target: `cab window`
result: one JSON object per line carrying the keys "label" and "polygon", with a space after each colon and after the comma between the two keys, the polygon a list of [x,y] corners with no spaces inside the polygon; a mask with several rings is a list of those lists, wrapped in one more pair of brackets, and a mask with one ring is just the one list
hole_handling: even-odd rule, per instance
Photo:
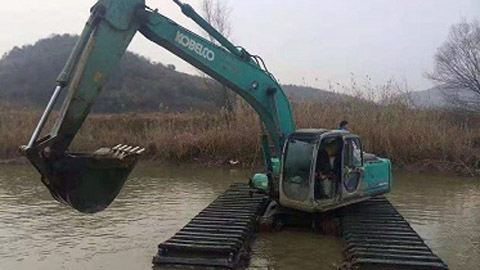
{"label": "cab window", "polygon": [[363,165],[362,149],[361,144],[358,138],[348,138],[347,140],[346,138],[345,165],[346,166],[350,168],[362,167]]}
{"label": "cab window", "polygon": [[312,161],[312,156],[314,148],[314,143],[307,141],[292,139],[288,141],[285,156],[283,178],[283,189],[286,196],[293,200],[304,201],[308,198],[309,190],[310,169]]}

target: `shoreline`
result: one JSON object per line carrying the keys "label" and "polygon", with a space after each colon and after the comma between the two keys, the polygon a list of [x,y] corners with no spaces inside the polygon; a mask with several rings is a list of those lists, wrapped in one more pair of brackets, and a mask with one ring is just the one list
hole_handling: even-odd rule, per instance
{"label": "shoreline", "polygon": [[[450,168],[457,164],[451,164],[446,166],[445,162],[438,161],[437,163],[430,161],[428,166],[417,164],[399,165],[393,164],[393,174],[396,171],[403,171],[412,173],[427,174],[440,174],[452,177],[473,177],[480,176],[480,169],[470,168],[465,168],[465,170],[443,170],[440,168]],[[211,160],[207,161],[201,160],[180,162],[172,160],[157,160],[145,158],[146,159],[141,159],[137,165],[157,166],[161,165],[178,166],[183,166],[188,165],[205,167],[210,168],[214,167],[227,168],[235,168],[248,169],[254,167],[261,171],[262,163],[254,164],[254,166],[251,164],[240,163],[237,165],[232,165],[227,162],[219,160]],[[0,159],[0,166],[30,166],[28,159],[24,157],[15,157],[17,158],[4,159]]]}

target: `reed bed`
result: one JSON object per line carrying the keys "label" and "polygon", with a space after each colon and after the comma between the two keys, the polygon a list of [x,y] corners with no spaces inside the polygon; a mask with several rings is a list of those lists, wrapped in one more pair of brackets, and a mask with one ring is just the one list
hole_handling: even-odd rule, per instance
{"label": "reed bed", "polygon": [[[478,173],[480,161],[480,123],[470,117],[456,115],[450,111],[414,109],[401,102],[393,102],[382,105],[360,99],[349,98],[344,100],[339,99],[315,103],[302,103],[292,104],[297,128],[336,128],[339,122],[345,119],[350,122],[349,129],[362,137],[365,149],[380,156],[390,158],[396,166],[411,168],[468,174]],[[72,151],[91,151],[103,146],[112,146],[119,143],[143,146],[147,148],[144,158],[157,161],[194,162],[214,164],[225,164],[232,160],[238,160],[244,167],[261,163],[260,143],[259,136],[261,130],[257,115],[244,103],[238,103],[233,112],[220,111],[216,112],[152,113],[98,114],[90,116],[76,138],[72,146]],[[0,112],[0,159],[11,159],[18,158],[18,146],[27,142],[40,115],[39,111],[24,112],[19,108],[2,108]]]}

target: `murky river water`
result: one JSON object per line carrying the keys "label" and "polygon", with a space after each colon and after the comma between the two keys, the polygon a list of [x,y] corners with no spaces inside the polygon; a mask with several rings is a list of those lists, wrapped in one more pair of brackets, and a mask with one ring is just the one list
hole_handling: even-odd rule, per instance
{"label": "murky river water", "polygon": [[[95,215],[79,214],[55,202],[40,182],[37,173],[28,166],[0,166],[0,270],[45,269],[109,269],[113,270],[134,269],[151,269],[151,258],[156,252],[156,246],[170,237],[233,182],[246,181],[247,172],[240,170],[178,166],[155,167],[143,165],[137,168],[119,197],[106,211]],[[439,256],[447,262],[452,269],[474,270],[480,267],[480,179],[462,178],[396,173],[394,192],[388,196],[399,210]],[[335,265],[341,258],[342,243],[338,238],[326,237],[302,230],[287,230],[277,233],[261,233],[254,245],[250,269],[335,269]]]}

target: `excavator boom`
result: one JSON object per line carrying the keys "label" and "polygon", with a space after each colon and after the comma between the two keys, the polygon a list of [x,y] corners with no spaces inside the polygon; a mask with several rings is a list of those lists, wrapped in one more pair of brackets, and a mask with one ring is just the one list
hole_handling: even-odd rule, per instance
{"label": "excavator boom", "polygon": [[[233,50],[230,51],[211,42],[180,26],[174,22],[158,13],[144,10],[138,13],[140,18],[145,19],[139,30],[145,37],[170,51],[181,58],[230,88],[247,101],[255,110],[268,131],[273,143],[276,152],[280,156],[285,137],[295,130],[289,102],[281,87],[269,73],[261,68],[247,52],[234,47],[225,39],[224,43]],[[188,6],[181,8],[187,12],[194,12],[192,8]],[[207,23],[200,21],[200,26]]]}
{"label": "excavator boom", "polygon": [[[183,13],[192,19],[210,35],[216,39],[220,45],[215,44],[180,26],[171,20],[145,6],[145,0],[99,0],[91,10],[91,15],[64,68],[57,80],[57,87],[28,145],[22,146],[21,150],[42,175],[42,182],[47,186],[54,197],[80,211],[91,213],[100,211],[106,208],[118,194],[144,149],[120,144],[112,148],[102,148],[92,154],[75,154],[68,151],[69,146],[85,120],[111,73],[118,64],[135,34],[138,30],[147,38],[170,51],[230,88],[246,100],[258,114],[262,124],[266,129],[274,147],[272,152],[264,135],[263,147],[267,170],[273,172],[271,157],[275,155],[280,156],[285,139],[295,128],[288,100],[281,88],[271,74],[259,64],[262,60],[235,46],[198,15],[190,6],[174,0],[181,8]],[[61,91],[67,91],[66,97],[57,120],[51,132],[45,137],[38,139],[40,134]]]}

